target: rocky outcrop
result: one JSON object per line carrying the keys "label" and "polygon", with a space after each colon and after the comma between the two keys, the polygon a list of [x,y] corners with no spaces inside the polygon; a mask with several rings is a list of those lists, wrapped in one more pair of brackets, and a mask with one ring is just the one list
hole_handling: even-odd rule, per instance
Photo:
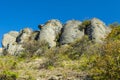
{"label": "rocky outcrop", "polygon": [[16,39],[18,37],[19,33],[15,31],[12,31],[8,33],[3,36],[2,45],[3,45],[2,52],[3,50],[12,55],[16,55],[17,54],[23,49],[22,46],[22,45],[17,44]]}
{"label": "rocky outcrop", "polygon": [[[37,41],[39,45],[40,43],[38,42],[42,42],[42,41],[46,43],[47,42],[49,46],[50,47],[54,47],[58,44],[56,43],[63,45],[71,43],[77,40],[77,39],[81,39],[84,35],[87,35],[89,38],[91,40],[98,43],[102,43],[104,38],[108,35],[109,32],[110,34],[111,29],[107,27],[106,26],[102,21],[96,18],[94,18],[89,21],[85,21],[87,22],[87,26],[85,22],[82,22],[75,20],[70,20],[64,25],[62,25],[60,21],[53,19],[54,20],[50,20],[44,24],[38,26],[40,30],[36,31],[32,31],[31,29],[27,28],[24,29],[19,32],[13,31],[12,31],[8,33],[3,36],[2,45],[3,48],[2,49],[6,51],[10,54],[12,55],[16,55],[20,54],[21,51],[24,50],[23,45],[25,45],[25,43],[27,43],[31,41]],[[38,54],[40,52],[41,48],[39,48],[38,50]],[[84,27],[83,24],[84,23]],[[32,46],[31,44],[30,46]]]}
{"label": "rocky outcrop", "polygon": [[82,23],[82,22],[75,20],[71,20],[69,21],[64,25],[62,35],[60,39],[60,43],[62,44],[66,44],[71,43],[78,39],[82,38],[84,35],[84,31],[83,30],[79,30],[79,28]]}
{"label": "rocky outcrop", "polygon": [[7,49],[6,50],[8,54],[13,55],[17,55],[21,54],[21,53],[24,49],[22,46],[22,45],[15,43],[11,44],[9,44]]}
{"label": "rocky outcrop", "polygon": [[26,29],[21,30],[19,34],[16,39],[16,42],[19,43],[23,43],[28,41],[28,39],[29,41],[32,34],[32,30],[28,28],[24,28]]}
{"label": "rocky outcrop", "polygon": [[91,20],[91,24],[85,28],[85,34],[88,35],[89,39],[95,42],[101,43],[102,41],[103,43],[103,40],[110,31],[109,27],[108,29],[107,27],[104,22],[103,22],[100,20],[96,18],[94,18]]}
{"label": "rocky outcrop", "polygon": [[7,48],[9,44],[11,44],[17,41],[16,40],[16,39],[19,33],[16,31],[12,31],[6,34],[4,34],[2,41],[2,46],[5,48]]}
{"label": "rocky outcrop", "polygon": [[48,41],[49,46],[52,47],[56,46],[57,38],[61,32],[62,27],[62,23],[61,25],[60,21],[56,20],[52,20],[48,21],[46,24],[45,22],[45,26],[44,24],[42,28],[41,26],[41,29],[39,37],[39,41],[44,41],[44,39],[47,43]]}

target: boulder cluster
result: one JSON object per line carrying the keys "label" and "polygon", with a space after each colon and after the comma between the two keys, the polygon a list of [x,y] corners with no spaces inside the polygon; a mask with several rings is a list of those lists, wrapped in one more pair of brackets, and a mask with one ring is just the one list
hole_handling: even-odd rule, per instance
{"label": "boulder cluster", "polygon": [[63,45],[71,43],[77,40],[77,39],[81,39],[84,35],[87,35],[89,38],[91,40],[98,43],[102,43],[103,41],[103,40],[111,30],[110,28],[105,25],[102,21],[96,18],[94,18],[92,19],[87,21],[85,25],[85,22],[81,22],[77,20],[70,20],[68,21],[64,24],[62,24],[59,20],[55,20],[55,19],[47,21],[46,23],[38,26],[39,28],[39,30],[38,31],[34,31],[29,28],[26,28],[22,30],[19,32],[15,31],[11,31],[3,36],[2,44],[2,48],[0,50],[0,55],[4,55],[5,53],[4,54],[2,53],[3,51],[9,53],[11,55],[15,55],[19,54],[23,49],[24,51],[23,44],[29,42],[27,41],[33,40],[34,42],[34,40],[39,42],[40,41],[46,41],[51,49],[51,47],[56,47],[58,42],[61,45]]}

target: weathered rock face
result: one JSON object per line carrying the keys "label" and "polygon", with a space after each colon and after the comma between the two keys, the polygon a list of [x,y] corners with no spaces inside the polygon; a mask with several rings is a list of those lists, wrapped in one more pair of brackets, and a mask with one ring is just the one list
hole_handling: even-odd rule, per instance
{"label": "weathered rock face", "polygon": [[23,46],[16,43],[12,43],[14,44],[9,44],[7,50],[5,50],[9,53],[7,54],[14,55],[18,55],[25,49],[22,47]]}
{"label": "weathered rock face", "polygon": [[17,38],[16,39],[17,44],[18,43],[22,43],[27,42],[30,38],[30,37],[32,34],[32,30],[28,28],[24,28],[26,29],[21,30]]}
{"label": "weathered rock face", "polygon": [[56,39],[59,35],[61,33],[62,25],[58,20],[51,20],[49,21],[44,25],[43,26],[41,29],[39,39],[39,41],[44,41],[44,40],[49,43],[49,46],[52,47],[56,46],[56,43],[57,39]]}
{"label": "weathered rock face", "polygon": [[104,23],[100,20],[96,18],[93,18],[91,21],[91,25],[87,26],[85,30],[85,34],[89,36],[89,39],[95,41],[93,42],[97,42],[101,43],[102,41],[110,31],[111,30],[107,28],[105,24],[106,23]]}
{"label": "weathered rock face", "polygon": [[3,36],[2,43],[3,48],[7,48],[8,45],[13,43],[16,42],[16,37],[17,37],[19,33],[15,31],[12,31],[8,33]]}
{"label": "weathered rock face", "polygon": [[[17,44],[16,39],[19,34],[19,33],[15,31],[12,31],[8,33],[3,36],[2,44],[3,46],[2,51],[4,50],[8,53],[12,55],[18,54],[23,48],[22,47],[22,46]],[[3,54],[4,53],[2,53],[2,54]]]}
{"label": "weathered rock face", "polygon": [[[32,31],[31,29],[27,28],[24,29],[19,32],[19,33],[15,31],[12,31],[8,33],[3,36],[2,45],[2,50],[0,50],[0,56],[2,53],[2,51],[5,51],[12,55],[19,55],[21,51],[25,50],[24,49],[23,47],[25,44],[23,43],[28,43],[30,41],[34,41],[39,43],[37,44],[41,44],[38,42],[42,42],[42,41],[46,43],[46,41],[49,45],[49,47],[55,47],[57,43],[69,45],[69,43],[71,43],[77,40],[77,39],[81,39],[84,35],[88,35],[89,39],[95,42],[101,43],[106,36],[111,30],[110,28],[106,27],[106,25],[100,20],[96,18],[92,18],[94,19],[90,20],[89,24],[86,25],[84,24],[85,27],[81,27],[83,26],[83,23],[79,21],[75,20],[71,20],[67,22],[64,26],[59,22],[61,21],[55,20],[50,20],[43,25],[41,25],[37,26],[41,29],[38,31]],[[38,50],[38,53],[41,52],[42,54],[40,47]],[[35,53],[36,55],[37,53],[37,52]]]}
{"label": "weathered rock face", "polygon": [[33,40],[38,40],[39,39],[40,31],[35,31],[33,32],[32,33],[30,39]]}
{"label": "weathered rock face", "polygon": [[73,20],[71,20],[67,22],[63,28],[62,36],[61,37],[60,42],[61,44],[65,44],[73,42],[78,39],[83,37],[84,35],[84,31],[80,31],[79,28],[81,24],[81,22],[79,21]]}

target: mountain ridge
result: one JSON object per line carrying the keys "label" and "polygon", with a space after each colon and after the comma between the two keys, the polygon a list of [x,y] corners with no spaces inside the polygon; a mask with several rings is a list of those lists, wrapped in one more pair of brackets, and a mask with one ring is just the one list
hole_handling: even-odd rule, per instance
{"label": "mountain ridge", "polygon": [[56,44],[62,45],[71,43],[78,39],[81,39],[84,35],[88,35],[86,36],[90,37],[88,38],[94,42],[101,43],[104,41],[101,39],[105,39],[106,36],[110,33],[111,29],[105,25],[105,23],[100,20],[96,18],[92,18],[94,19],[88,20],[81,22],[77,20],[70,20],[68,21],[64,24],[63,24],[58,20],[53,19],[48,21],[44,24],[42,24],[38,26],[40,30],[36,31],[32,31],[32,29],[26,28],[20,31],[21,32],[14,31],[10,31],[10,32],[5,34],[3,37],[2,44],[2,49],[0,50],[7,51],[9,54],[16,55],[18,54],[23,50],[25,49],[21,46],[23,46],[22,44],[26,43],[31,40],[36,41],[38,41],[38,45],[40,41],[46,41],[48,43],[49,47],[54,47],[58,45]]}

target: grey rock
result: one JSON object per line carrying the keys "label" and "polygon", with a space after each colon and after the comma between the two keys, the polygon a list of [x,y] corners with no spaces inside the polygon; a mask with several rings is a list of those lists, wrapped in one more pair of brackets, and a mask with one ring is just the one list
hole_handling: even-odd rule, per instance
{"label": "grey rock", "polygon": [[17,43],[23,43],[29,41],[32,33],[34,31],[30,30],[32,29],[26,28],[22,30],[21,30],[17,38],[16,39]]}
{"label": "grey rock", "polygon": [[58,37],[61,32],[62,26],[62,24],[57,20],[53,20],[55,19],[51,20],[49,20],[46,24],[45,22],[45,26],[44,24],[40,31],[39,40],[40,41],[44,41],[44,39],[47,43],[48,41],[49,46],[52,47],[56,46],[57,37]]}
{"label": "grey rock", "polygon": [[[3,45],[3,49],[6,53],[7,51],[7,54],[14,55],[18,54],[23,48],[21,47],[23,46],[16,43],[16,39],[19,34],[19,33],[15,31],[12,31],[8,33],[3,36],[2,45]],[[3,53],[3,55],[4,55],[4,54]]]}
{"label": "grey rock", "polygon": [[17,37],[19,33],[15,31],[12,31],[10,32],[6,34],[5,33],[2,40],[2,44],[3,48],[7,48],[7,46],[11,43],[17,42],[16,41],[16,37]]}
{"label": "grey rock", "polygon": [[30,38],[32,40],[38,40],[39,39],[40,31],[33,31]]}
{"label": "grey rock", "polygon": [[102,43],[103,42],[103,38],[104,40],[106,36],[110,31],[110,29],[106,27],[108,26],[104,25],[106,24],[104,23],[100,20],[96,18],[93,18],[91,21],[91,25],[87,26],[85,30],[85,35],[86,33],[89,37],[89,39],[94,41],[95,42]]}
{"label": "grey rock", "polygon": [[71,43],[78,39],[82,38],[84,35],[84,30],[79,30],[79,28],[81,24],[81,22],[76,20],[71,20],[67,22],[63,28],[63,31],[60,39],[60,43],[63,44]]}
{"label": "grey rock", "polygon": [[13,43],[9,44],[6,50],[8,54],[13,55],[18,55],[25,49],[21,46],[23,45],[20,45],[15,42],[16,43]]}

